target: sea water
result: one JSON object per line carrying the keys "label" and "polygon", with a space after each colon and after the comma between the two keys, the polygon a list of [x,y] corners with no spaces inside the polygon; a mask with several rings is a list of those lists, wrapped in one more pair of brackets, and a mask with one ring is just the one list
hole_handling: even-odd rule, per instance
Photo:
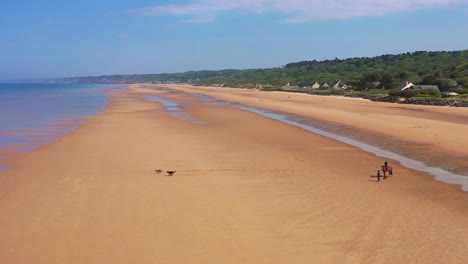
{"label": "sea water", "polygon": [[398,161],[403,166],[415,170],[427,173],[435,177],[435,179],[447,183],[461,185],[462,189],[463,190],[468,192],[468,176],[448,171],[444,169],[428,165],[423,162],[413,159],[404,156],[375,146],[346,137],[322,130],[310,125],[295,121],[290,119],[288,114],[279,112],[277,113],[271,111],[245,106],[238,106],[238,108],[248,111],[294,126],[298,127],[310,132],[333,139],[352,146],[357,147],[367,152],[375,154],[377,156]]}
{"label": "sea water", "polygon": [[[405,142],[405,146],[399,146],[400,143],[392,144],[396,146],[391,146],[379,144],[375,145],[380,140],[369,140],[367,135],[359,136],[359,131],[355,131],[348,135],[354,135],[355,138],[340,135],[336,132],[343,129],[339,124],[328,124],[308,117],[281,112],[251,107],[235,103],[231,103],[208,96],[199,94],[190,94],[190,96],[204,101],[206,104],[221,107],[232,107],[251,112],[294,126],[301,128],[307,131],[339,141],[359,148],[365,151],[376,155],[385,159],[391,159],[397,161],[403,166],[408,168],[426,173],[435,177],[435,179],[443,182],[460,185],[464,191],[468,191],[468,174],[464,171],[454,171],[448,166],[440,166],[444,164],[435,164],[434,160],[438,160],[438,156],[430,157],[424,162],[420,160],[421,156],[405,149],[410,144]],[[185,106],[164,98],[158,96],[157,101],[153,98],[148,98],[162,103],[167,107],[175,105],[179,106],[175,110],[181,112]],[[426,153],[426,156],[431,156]]]}
{"label": "sea water", "polygon": [[108,92],[113,89],[122,89],[114,85],[90,84],[60,84],[38,83],[0,83],[0,170],[4,170],[8,167],[4,164],[8,159],[8,155],[3,153],[21,153],[30,151],[76,129],[86,116],[91,116],[106,108],[110,96]]}

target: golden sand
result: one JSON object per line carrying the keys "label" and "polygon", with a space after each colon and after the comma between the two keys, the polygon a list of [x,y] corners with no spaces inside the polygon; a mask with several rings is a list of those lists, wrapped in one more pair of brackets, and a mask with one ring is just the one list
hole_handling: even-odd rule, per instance
{"label": "golden sand", "polygon": [[[375,182],[373,164],[382,164],[382,159],[358,149],[258,115],[240,110],[208,106],[193,97],[131,85],[130,92],[114,92],[109,110],[87,120],[79,129],[35,151],[13,158],[12,169],[0,173],[0,263],[305,263],[464,263],[468,257],[468,195],[457,186],[438,182],[427,176],[392,163],[396,176],[382,182]],[[425,108],[425,112],[410,111],[387,104],[377,104],[368,101],[256,92],[234,89],[174,87],[178,90],[198,92],[249,105],[309,115],[318,115],[327,119],[372,129],[379,127],[374,133],[384,133],[410,141],[421,142],[427,140],[426,135],[445,134],[436,150],[466,154],[467,147],[456,140],[467,139],[466,110],[447,108]],[[188,114],[208,124],[198,124],[173,117],[165,112],[155,111],[164,107],[159,103],[145,100],[142,94],[158,94],[200,106],[190,109]],[[381,127],[379,121],[382,116],[394,119],[398,126]],[[178,171],[172,176],[153,173],[158,168]]]}

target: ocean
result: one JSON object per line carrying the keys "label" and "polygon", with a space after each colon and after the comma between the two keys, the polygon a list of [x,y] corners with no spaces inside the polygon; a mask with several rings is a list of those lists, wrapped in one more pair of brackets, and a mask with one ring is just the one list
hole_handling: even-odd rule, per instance
{"label": "ocean", "polygon": [[83,122],[83,117],[94,115],[106,108],[109,97],[108,91],[115,89],[124,89],[115,85],[91,84],[59,84],[37,83],[0,83],[0,171],[9,168],[6,164],[9,158],[9,154],[16,153],[24,153],[35,149],[50,142],[56,138],[74,130]]}
{"label": "ocean", "polygon": [[[77,128],[83,121],[83,117],[94,115],[106,108],[110,97],[108,92],[116,89],[120,90],[126,89],[115,85],[79,84],[0,84],[0,171],[8,169],[8,160],[12,154],[31,151]],[[255,113],[291,125],[301,128],[310,132],[331,138],[356,147],[381,157],[399,161],[403,166],[426,173],[433,176],[438,180],[449,183],[461,185],[464,191],[468,191],[468,175],[466,169],[457,166],[457,156],[447,157],[435,152],[420,151],[418,146],[413,146],[407,143],[393,142],[375,135],[367,134],[337,125],[335,125],[308,117],[249,107],[227,102],[203,95],[195,94],[189,95],[201,99],[208,105],[220,107],[232,107]],[[198,120],[188,114],[185,110],[194,106],[162,97],[150,95],[145,98],[149,100],[161,103],[166,108],[161,112],[165,112],[176,118],[199,124],[206,124],[205,120]]]}

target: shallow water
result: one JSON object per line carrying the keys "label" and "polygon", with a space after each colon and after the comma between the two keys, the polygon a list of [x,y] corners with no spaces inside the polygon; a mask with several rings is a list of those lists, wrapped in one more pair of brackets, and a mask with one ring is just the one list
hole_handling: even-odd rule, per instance
{"label": "shallow water", "polygon": [[291,125],[301,128],[313,133],[337,140],[338,141],[357,147],[367,152],[373,153],[377,156],[398,161],[399,161],[402,166],[415,170],[427,173],[435,177],[435,179],[448,183],[461,185],[464,191],[468,191],[468,176],[454,173],[441,168],[429,166],[422,162],[417,160],[411,159],[396,153],[371,145],[346,137],[338,135],[316,128],[312,126],[297,122],[288,119],[288,115],[286,114],[273,113],[265,110],[244,106],[238,106],[240,109],[256,113],[263,116]]}
{"label": "shallow water", "polygon": [[[464,164],[464,158],[450,157],[450,158],[439,156],[442,154],[434,153],[428,153],[427,146],[404,142],[396,142],[393,140],[386,139],[382,136],[368,133],[346,126],[327,122],[303,116],[255,108],[232,103],[205,95],[195,94],[191,93],[189,96],[200,99],[207,105],[219,107],[230,107],[252,112],[291,125],[298,127],[313,133],[328,137],[359,148],[365,151],[376,155],[385,159],[390,159],[398,161],[402,166],[429,174],[437,180],[452,184],[456,184],[460,185],[464,191],[468,191],[468,167],[463,167],[459,164]],[[431,163],[432,166],[426,165]],[[179,106],[183,108],[187,106]]]}
{"label": "shallow water", "polygon": [[160,112],[166,112],[168,113],[172,116],[179,119],[191,122],[197,124],[206,124],[207,122],[200,120],[199,120],[192,116],[187,112],[184,110],[190,107],[190,105],[184,104],[180,104],[174,101],[175,100],[170,100],[160,96],[148,95],[144,97],[150,101],[162,103],[165,108],[164,110],[160,110]]}
{"label": "shallow water", "polygon": [[[107,93],[112,90],[123,90],[124,88],[113,85],[79,84],[52,84],[10,83],[5,84],[0,84],[0,151],[7,151],[23,153],[33,150],[42,145],[49,143],[56,138],[74,130],[83,122],[82,118],[94,115],[106,108],[110,95]],[[7,166],[1,165],[0,170],[4,170]]]}
{"label": "shallow water", "polygon": [[175,102],[164,98],[159,96],[149,95],[147,95],[144,97],[151,101],[162,103],[165,108],[165,110],[172,111],[176,111],[180,109],[179,106],[179,104]]}

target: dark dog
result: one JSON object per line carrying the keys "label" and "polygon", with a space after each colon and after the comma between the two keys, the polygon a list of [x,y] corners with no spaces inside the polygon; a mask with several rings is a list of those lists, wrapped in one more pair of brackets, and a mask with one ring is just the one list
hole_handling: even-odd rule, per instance
{"label": "dark dog", "polygon": [[175,173],[177,172],[175,171],[167,171],[167,173],[170,177],[171,176]]}
{"label": "dark dog", "polygon": [[159,174],[160,173],[164,170],[161,169],[158,169],[154,171]]}

